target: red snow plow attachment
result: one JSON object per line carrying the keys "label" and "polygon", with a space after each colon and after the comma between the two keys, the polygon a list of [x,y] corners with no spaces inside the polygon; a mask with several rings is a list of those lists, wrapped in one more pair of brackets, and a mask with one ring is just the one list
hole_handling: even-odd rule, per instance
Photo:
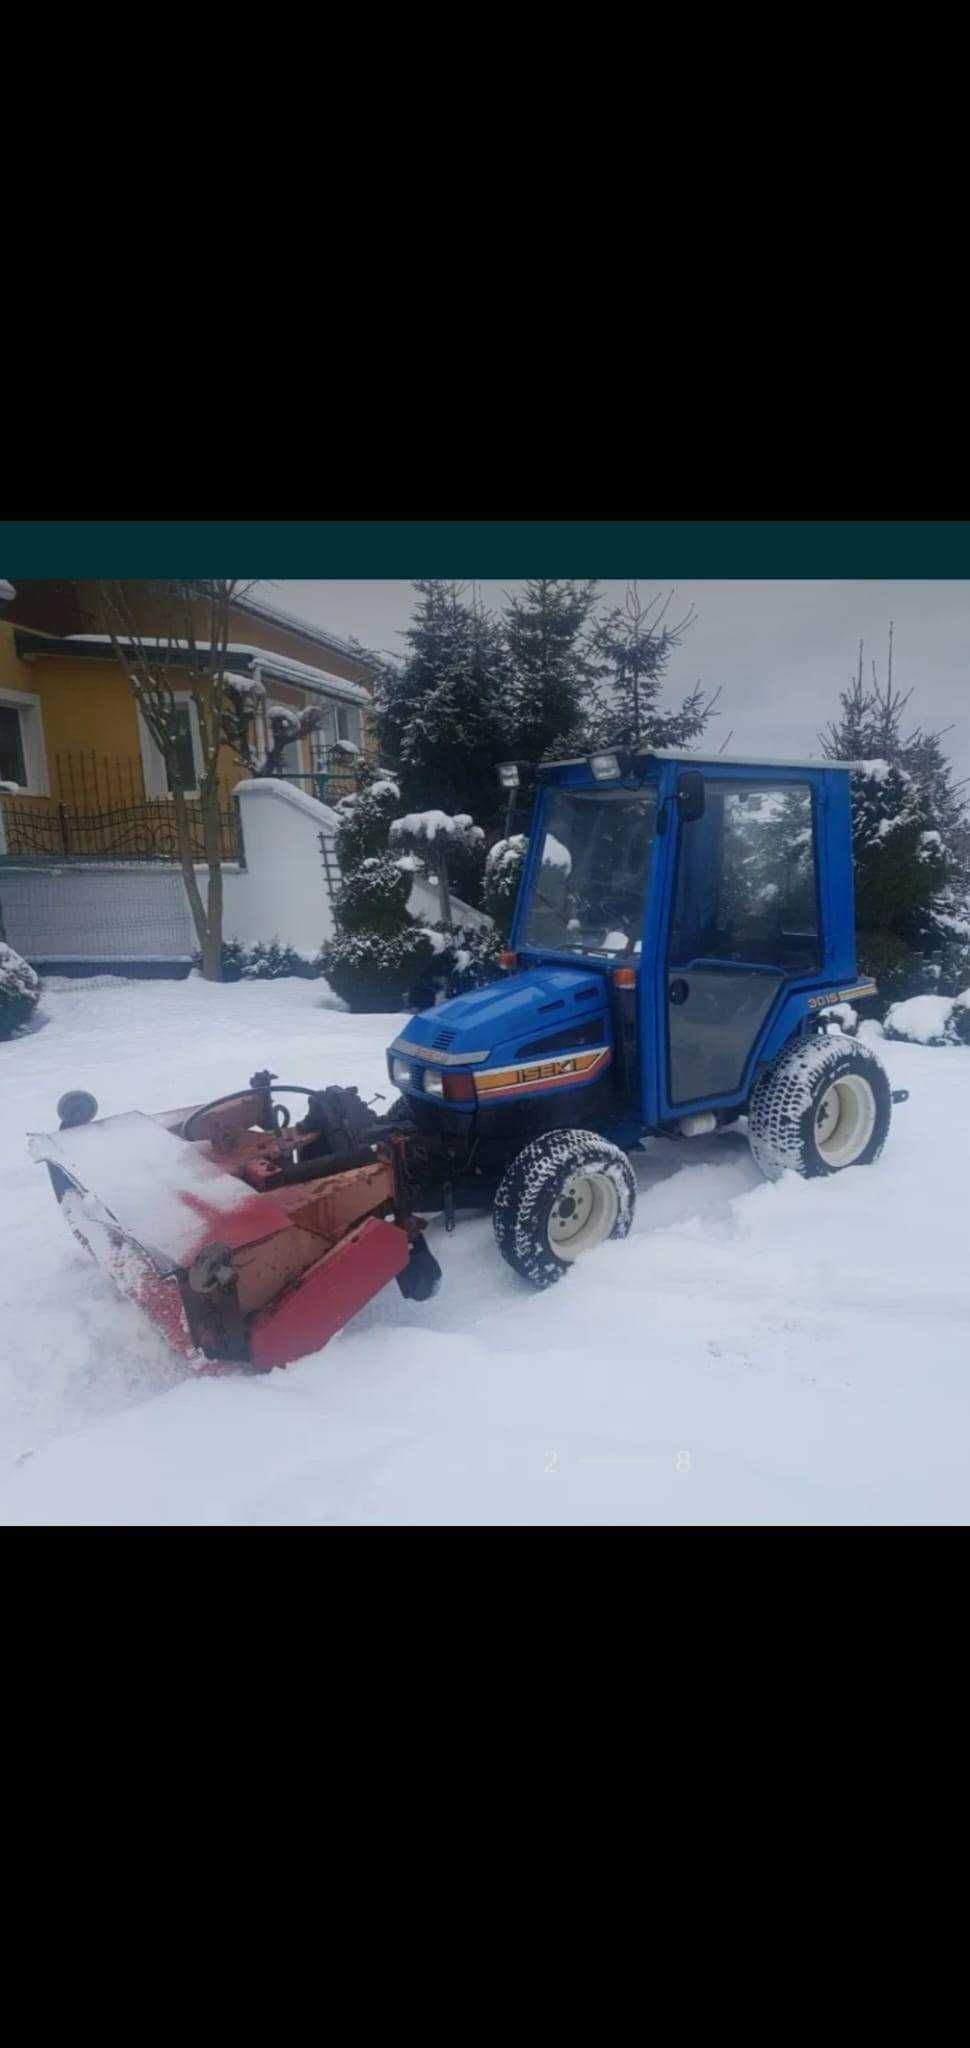
{"label": "red snow plow attachment", "polygon": [[[441,1274],[423,1239],[423,1220],[409,1212],[404,1167],[405,1140],[395,1132],[370,1135],[380,1124],[352,1090],[272,1089],[273,1075],[255,1075],[247,1091],[211,1104],[150,1116],[134,1112],[95,1121],[95,1098],[79,1093],[61,1097],[59,1131],[29,1138],[32,1156],[46,1165],[66,1222],[124,1294],[137,1303],[176,1350],[201,1371],[229,1362],[267,1371],[320,1348],[393,1277],[407,1296],[423,1299],[435,1290]],[[306,1120],[294,1127],[273,1093],[308,1096]],[[368,1140],[347,1147],[347,1137]]]}

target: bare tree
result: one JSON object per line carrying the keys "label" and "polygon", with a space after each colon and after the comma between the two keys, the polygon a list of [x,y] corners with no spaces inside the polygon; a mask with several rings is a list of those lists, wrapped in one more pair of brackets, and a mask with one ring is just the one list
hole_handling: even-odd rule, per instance
{"label": "bare tree", "polygon": [[[224,676],[223,738],[225,743],[253,779],[279,776],[285,773],[285,754],[288,746],[319,730],[324,714],[321,706],[313,706],[298,714],[277,706],[274,714],[264,713],[255,687],[247,678],[234,674]],[[333,752],[351,751],[346,743],[334,743]],[[263,748],[260,726],[264,724],[269,744]]]}
{"label": "bare tree", "polygon": [[[157,631],[150,635],[142,629],[136,592],[122,582],[101,582],[98,587],[100,617],[149,733],[164,762],[172,802],[182,876],[200,948],[203,974],[208,980],[222,979],[223,882],[220,826],[220,758],[226,747],[252,776],[280,773],[284,748],[318,726],[322,714],[318,708],[283,719],[268,733],[268,747],[260,742],[266,719],[257,685],[229,669],[230,623],[234,602],[251,587],[231,578],[157,581],[152,591],[158,607]],[[200,758],[196,786],[207,876],[204,897],[197,871],[184,773],[184,696],[195,708]]]}

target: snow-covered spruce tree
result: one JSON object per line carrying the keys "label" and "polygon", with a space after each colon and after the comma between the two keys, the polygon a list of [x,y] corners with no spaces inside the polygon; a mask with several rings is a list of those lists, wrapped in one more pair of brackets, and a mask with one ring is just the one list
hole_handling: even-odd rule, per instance
{"label": "snow-covered spruce tree", "polygon": [[861,641],[856,673],[840,696],[840,716],[819,736],[827,758],[861,760],[866,766],[854,776],[852,794],[857,946],[860,969],[873,975],[880,985],[880,1006],[950,980],[954,996],[964,975],[970,931],[959,846],[964,806],[937,734],[903,730],[902,714],[913,693],[895,690],[892,671],[893,641],[891,625],[887,677],[882,686],[873,663],[871,682],[865,682]]}
{"label": "snow-covered spruce tree", "polygon": [[321,965],[331,988],[356,1012],[376,1012],[399,1009],[405,1004],[410,989],[427,975],[436,952],[446,943],[410,917],[407,910],[413,875],[388,852],[388,826],[401,798],[397,783],[382,776],[359,794],[345,798],[337,805],[339,822],[335,848],[343,879],[334,907],[337,930],[321,951]]}
{"label": "snow-covered spruce tree", "polygon": [[522,592],[509,595],[502,620],[507,656],[512,707],[514,714],[514,742],[509,755],[528,764],[566,750],[573,737],[584,730],[589,717],[601,710],[595,687],[596,665],[588,643],[589,623],[598,600],[597,582],[549,578],[528,579]]}
{"label": "snow-covered spruce tree", "polygon": [[29,1022],[35,1012],[41,991],[41,982],[34,969],[5,941],[0,940],[0,1039],[10,1039]]}
{"label": "snow-covered spruce tree", "polygon": [[590,743],[604,747],[619,746],[638,748],[688,746],[701,737],[713,713],[719,691],[708,699],[699,682],[685,698],[677,712],[662,712],[659,699],[669,659],[695,618],[692,609],[672,625],[665,622],[673,594],[659,594],[643,605],[636,581],[628,585],[624,606],[613,608],[597,622],[590,640],[601,707],[596,713]]}
{"label": "snow-covered spruce tree", "polygon": [[416,608],[405,634],[409,651],[403,662],[380,661],[373,687],[377,728],[382,750],[396,762],[404,806],[414,812],[439,805],[448,814],[465,813],[490,822],[498,820],[501,798],[496,776],[497,763],[514,753],[514,708],[507,656],[501,631],[490,615],[463,585],[437,580],[415,581]]}

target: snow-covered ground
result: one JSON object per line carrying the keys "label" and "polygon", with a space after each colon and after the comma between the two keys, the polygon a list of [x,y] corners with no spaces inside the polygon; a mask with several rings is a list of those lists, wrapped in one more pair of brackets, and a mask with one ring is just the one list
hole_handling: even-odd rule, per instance
{"label": "snow-covered ground", "polygon": [[601,1248],[555,1289],[536,1296],[499,1260],[488,1219],[462,1216],[450,1241],[436,1221],[428,1234],[446,1275],[435,1301],[408,1304],[392,1285],[325,1351],[266,1377],[195,1378],[81,1253],[58,1214],[44,1170],[27,1158],[25,1132],[56,1128],[55,1099],[68,1086],[92,1089],[105,1115],[134,1107],[153,1110],[224,1093],[267,1064],[285,1081],[357,1083],[364,1095],[389,1090],[382,1052],[404,1019],[355,1017],[331,1008],[319,981],[212,986],[191,982],[75,987],[45,995],[36,1030],[0,1048],[0,1246],[0,1520],[10,1522],[963,1522],[970,1518],[970,1273],[967,1190],[970,1125],[970,1048],[881,1045],[894,1084],[910,1088],[880,1163],[822,1182],[760,1180],[741,1132],[680,1144],[652,1140],[635,1164],[641,1192],[632,1239]]}

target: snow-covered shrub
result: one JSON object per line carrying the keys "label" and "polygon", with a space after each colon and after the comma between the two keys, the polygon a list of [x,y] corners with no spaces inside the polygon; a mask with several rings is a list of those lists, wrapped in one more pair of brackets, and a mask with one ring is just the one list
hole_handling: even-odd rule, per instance
{"label": "snow-covered shrub", "polygon": [[481,908],[486,855],[484,834],[480,827],[471,825],[471,829],[459,835],[448,844],[448,875],[450,885],[456,896],[472,908]]}
{"label": "snow-covered shrub", "polygon": [[452,958],[446,980],[446,992],[449,997],[483,986],[500,979],[503,972],[499,962],[499,955],[503,945],[502,934],[493,926],[484,928],[458,927],[450,936],[452,940]]}
{"label": "snow-covered shrub", "polygon": [[819,1014],[831,1031],[839,1033],[844,1036],[853,1036],[857,1034],[859,1025],[858,1011],[846,1002],[831,1004],[821,1010]]}
{"label": "snow-covered shrub", "polygon": [[41,991],[41,982],[34,969],[5,942],[0,941],[0,1039],[8,1039],[29,1022],[37,1006]]}
{"label": "snow-covered shrub", "polygon": [[284,945],[274,938],[270,943],[258,942],[246,954],[241,977],[248,979],[315,978],[323,972],[317,960],[308,960],[289,945]]}
{"label": "snow-covered shrub", "polygon": [[[269,942],[257,942],[250,948],[239,940],[224,941],[222,948],[222,978],[224,982],[238,982],[243,979],[318,978],[324,971],[318,959],[309,959],[275,938]],[[193,968],[201,970],[201,953],[193,955]]]}
{"label": "snow-covered shrub", "polygon": [[[439,809],[406,814],[390,823],[389,844],[393,852],[420,856],[430,879],[437,880],[442,894],[442,914],[450,920],[450,892],[452,885],[460,895],[467,888],[473,907],[480,892],[484,863],[484,833],[466,813],[451,816]],[[459,876],[463,877],[463,887],[459,888]]]}
{"label": "snow-covered shrub", "polygon": [[391,934],[339,931],[324,946],[321,956],[322,969],[333,991],[355,1012],[378,1012],[398,1010],[406,1006],[409,992],[429,969],[434,958],[433,934],[412,922],[406,929]]}
{"label": "snow-covered shrub", "polygon": [[346,799],[338,806],[340,821],[335,847],[343,878],[334,906],[337,930],[321,951],[322,969],[335,993],[353,1010],[373,1012],[399,1009],[408,1001],[409,991],[430,986],[429,1002],[434,1000],[435,987],[429,973],[447,941],[411,918],[407,911],[415,864],[392,854],[387,845],[391,820],[400,800],[396,781],[382,775],[358,796]]}
{"label": "snow-covered shrub", "polygon": [[938,993],[955,997],[970,985],[970,940],[960,935],[954,935],[941,948],[933,963],[937,967],[936,985]]}
{"label": "snow-covered shrub", "polygon": [[335,807],[339,821],[335,844],[336,854],[342,873],[347,874],[365,859],[386,852],[388,840],[388,829],[400,799],[397,784],[388,776],[380,776],[360,793],[342,798]]}
{"label": "snow-covered shrub", "polygon": [[482,902],[482,906],[493,919],[497,930],[503,937],[507,937],[514,912],[522,872],[529,844],[527,836],[521,834],[501,839],[492,846],[486,858]]}
{"label": "snow-covered shrub", "polygon": [[[242,978],[247,956],[247,949],[239,940],[223,941],[221,950],[222,978],[223,982],[237,982]],[[201,973],[202,961],[201,952],[197,952],[193,957],[193,967]]]}
{"label": "snow-covered shrub", "polygon": [[336,918],[344,931],[358,933],[370,931],[387,935],[401,931],[412,886],[412,876],[385,855],[374,855],[365,859],[344,877],[335,906]]}
{"label": "snow-covered shrub", "polygon": [[922,956],[919,949],[888,931],[859,930],[857,937],[857,963],[860,975],[872,977],[878,984],[876,997],[861,1000],[860,1007],[867,1015],[885,1009],[887,1002],[900,1001],[920,993],[925,987]]}
{"label": "snow-covered shrub", "polygon": [[892,1005],[886,1015],[884,1027],[887,1038],[934,1046],[962,1044],[970,1044],[970,988],[955,998],[934,994],[918,996]]}

